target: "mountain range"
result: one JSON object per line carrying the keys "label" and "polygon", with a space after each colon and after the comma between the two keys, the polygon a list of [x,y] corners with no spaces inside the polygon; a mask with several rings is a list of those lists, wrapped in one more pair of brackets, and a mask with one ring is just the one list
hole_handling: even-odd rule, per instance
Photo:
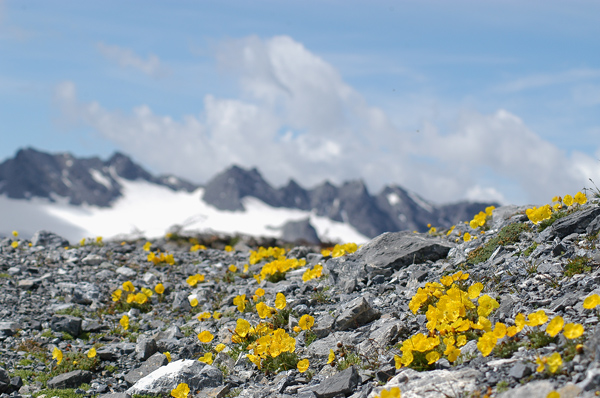
{"label": "mountain range", "polygon": [[[466,220],[493,203],[463,201],[450,204],[435,204],[398,185],[385,186],[379,193],[372,195],[362,180],[349,181],[337,186],[327,181],[311,189],[305,189],[293,180],[278,188],[271,186],[256,169],[246,169],[234,165],[215,176],[204,185],[195,184],[172,175],[154,176],[126,155],[117,152],[105,161],[97,157],[79,158],[67,153],[51,154],[29,148],[19,150],[16,155],[0,164],[0,234],[6,234],[13,229],[24,228],[24,233],[33,233],[35,229],[68,227],[65,236],[70,239],[83,235],[113,234],[133,232],[140,234],[161,234],[173,223],[187,228],[206,229],[229,233],[253,233],[277,235],[292,240],[304,240],[310,243],[326,240],[344,240],[376,237],[383,232],[409,230],[426,231],[428,223],[441,228]],[[250,223],[259,224],[254,228],[248,228]],[[159,225],[152,225],[153,218]]]}

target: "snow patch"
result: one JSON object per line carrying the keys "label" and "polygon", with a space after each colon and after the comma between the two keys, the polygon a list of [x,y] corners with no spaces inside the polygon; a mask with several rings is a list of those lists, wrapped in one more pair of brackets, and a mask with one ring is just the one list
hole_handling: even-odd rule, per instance
{"label": "snow patch", "polygon": [[123,194],[110,208],[100,208],[88,205],[74,206],[64,202],[41,204],[42,209],[49,215],[70,224],[81,227],[86,236],[64,236],[70,240],[78,240],[83,237],[100,236],[107,238],[122,238],[124,234],[151,238],[163,236],[170,227],[176,224],[188,231],[210,231],[234,234],[239,233],[256,236],[279,237],[281,233],[281,227],[288,221],[298,221],[309,217],[318,234],[321,239],[336,242],[350,242],[363,243],[369,240],[348,224],[333,221],[299,209],[274,208],[253,197],[247,197],[242,200],[245,211],[239,212],[221,211],[200,200],[205,189],[200,188],[191,193],[174,190],[142,180],[130,181],[119,178],[117,182],[122,186]]}
{"label": "snow patch", "polygon": [[430,213],[433,212],[433,207],[428,203],[421,198],[416,194],[412,192],[408,191],[407,193],[409,197],[421,207],[423,208]]}
{"label": "snow patch", "polygon": [[392,206],[393,206],[401,202],[401,200],[399,196],[395,193],[391,193],[386,196],[388,203]]}
{"label": "snow patch", "polygon": [[112,187],[111,181],[99,171],[95,169],[89,169],[89,171],[93,179],[97,182],[103,185],[110,190]]}

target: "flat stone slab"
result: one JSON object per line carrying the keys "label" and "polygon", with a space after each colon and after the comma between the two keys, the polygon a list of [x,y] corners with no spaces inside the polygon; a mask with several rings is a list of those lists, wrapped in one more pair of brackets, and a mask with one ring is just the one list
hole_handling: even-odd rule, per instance
{"label": "flat stone slab", "polygon": [[93,373],[88,371],[80,370],[65,373],[57,376],[47,382],[48,388],[55,389],[78,388],[82,384],[86,383],[90,383],[93,377]]}

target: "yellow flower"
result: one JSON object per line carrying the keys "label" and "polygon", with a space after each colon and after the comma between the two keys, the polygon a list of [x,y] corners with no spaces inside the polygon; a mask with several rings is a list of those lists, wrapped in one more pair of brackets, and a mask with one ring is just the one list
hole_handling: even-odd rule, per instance
{"label": "yellow flower", "polygon": [[484,285],[479,282],[477,282],[469,287],[468,290],[468,295],[469,299],[474,299],[478,297],[483,289]]}
{"label": "yellow flower", "polygon": [[170,352],[167,351],[167,352],[162,353],[166,356],[166,357],[169,363],[170,361],[171,363],[171,356]]}
{"label": "yellow flower", "polygon": [[190,301],[189,299],[190,304],[192,307],[196,307],[198,304],[198,299],[195,297],[193,297]]}
{"label": "yellow flower", "polygon": [[82,238],[79,243],[81,245],[79,246],[84,246],[86,243],[86,239],[84,238]]}
{"label": "yellow flower", "polygon": [[379,398],[401,398],[401,392],[399,387],[393,387],[389,390],[382,390],[381,394]]}
{"label": "yellow flower", "polygon": [[567,196],[566,194],[563,200],[563,203],[568,206],[571,206],[573,203],[573,198],[572,196],[567,194]]}
{"label": "yellow flower", "polygon": [[286,298],[284,294],[282,293],[277,293],[275,303],[275,307],[280,310],[282,310],[286,307],[287,303],[286,302]]}
{"label": "yellow flower", "polygon": [[437,362],[440,358],[440,354],[436,351],[430,351],[426,356],[427,361],[428,359],[428,364],[431,364]]}
{"label": "yellow flower", "polygon": [[187,398],[188,395],[190,391],[189,386],[185,383],[180,383],[176,388],[171,391],[171,395],[175,398]]}
{"label": "yellow flower", "polygon": [[255,296],[260,297],[264,296],[265,292],[266,291],[262,288],[257,288],[255,292]]}
{"label": "yellow flower", "polygon": [[116,291],[112,293],[112,301],[116,302],[120,300],[122,294],[122,290],[118,289]]}
{"label": "yellow flower", "polygon": [[220,312],[216,311],[214,311],[213,314],[213,318],[217,320],[221,318],[222,314]]}
{"label": "yellow flower", "polygon": [[306,314],[301,317],[299,321],[299,325],[301,329],[306,330],[311,329],[314,324],[314,319],[315,318],[310,315]]}
{"label": "yellow flower", "polygon": [[229,252],[233,251],[233,247],[231,245],[227,245],[224,250],[227,252]]}
{"label": "yellow flower", "polygon": [[142,287],[141,289],[143,294],[145,294],[148,298],[152,296],[153,294],[152,290],[148,289],[149,288]]}
{"label": "yellow flower", "polygon": [[15,229],[13,232],[12,230],[12,234],[14,237],[18,237],[18,233]]}
{"label": "yellow flower", "polygon": [[578,193],[574,196],[574,201],[579,204],[582,205],[586,203],[587,202],[587,198],[586,195],[580,192],[576,192]]}
{"label": "yellow flower", "polygon": [[497,322],[495,326],[493,331],[493,335],[498,339],[501,339],[506,335],[507,329],[506,325],[500,322]]}
{"label": "yellow flower", "polygon": [[524,314],[520,313],[518,313],[515,318],[516,331],[517,333],[521,331],[524,327],[526,324],[526,320]]}
{"label": "yellow flower", "polygon": [[238,268],[233,264],[231,264],[230,266],[229,264],[228,270],[233,273],[237,272]]}
{"label": "yellow flower", "polygon": [[210,319],[211,315],[209,312],[204,312],[200,314],[199,314],[197,318],[200,321],[207,320],[205,319]]}
{"label": "yellow flower", "polygon": [[564,321],[562,317],[560,316],[555,316],[550,322],[547,326],[546,329],[546,333],[552,337],[554,337],[563,329]]}
{"label": "yellow flower", "polygon": [[207,352],[209,353],[205,353],[204,356],[200,357],[198,361],[203,362],[209,365],[211,365],[213,362],[213,356],[211,352]]}
{"label": "yellow flower", "polygon": [[321,252],[322,256],[325,257],[331,256],[331,251],[328,249],[322,249]]}
{"label": "yellow flower", "polygon": [[558,391],[554,390],[547,394],[546,398],[560,398],[560,393]]}
{"label": "yellow flower", "polygon": [[96,238],[96,242],[97,244],[101,244],[103,239],[102,236],[97,236]]}
{"label": "yellow flower", "polygon": [[148,296],[140,292],[138,292],[135,296],[135,302],[141,305],[147,302],[148,298]]}
{"label": "yellow flower", "polygon": [[537,312],[529,314],[528,317],[528,322],[526,322],[527,325],[533,327],[537,326],[542,325],[547,322],[548,318],[544,311],[542,310],[538,310]]}
{"label": "yellow flower", "polygon": [[122,284],[122,286],[123,290],[127,292],[131,292],[131,293],[135,291],[135,288],[131,281],[127,281]]}
{"label": "yellow flower", "polygon": [[479,306],[477,312],[479,316],[487,317],[494,309],[499,308],[499,304],[496,300],[491,297],[487,295],[482,295],[478,300]]}
{"label": "yellow flower", "polygon": [[402,366],[401,357],[397,355],[394,355],[395,368],[398,369],[400,369]]}
{"label": "yellow flower", "polygon": [[211,342],[214,338],[214,335],[208,331],[203,331],[197,335],[198,339],[203,343],[207,343]]}
{"label": "yellow flower", "polygon": [[13,248],[17,248],[19,246],[19,242],[17,241],[13,241],[11,244],[11,245]]}
{"label": "yellow flower", "polygon": [[226,348],[225,344],[221,343],[220,343],[215,347],[215,351],[218,353],[219,353],[225,349]]}
{"label": "yellow flower", "polygon": [[270,307],[263,302],[260,302],[256,304],[256,309],[258,314],[261,319],[264,319],[272,316],[272,311],[271,307]]}
{"label": "yellow flower", "polygon": [[490,332],[485,332],[479,339],[477,345],[478,348],[484,357],[487,357],[491,352],[495,346],[497,342],[497,338]]}
{"label": "yellow flower", "polygon": [[585,204],[586,201],[587,203],[587,198],[584,193],[578,192],[577,193],[573,199],[574,200],[581,205]]}
{"label": "yellow flower", "polygon": [[163,284],[162,283],[158,283],[155,287],[155,289],[156,293],[161,294],[163,294],[165,289]]}
{"label": "yellow flower", "polygon": [[246,301],[246,296],[244,293],[243,295],[239,295],[234,298],[233,300],[233,304],[237,306],[238,311],[243,312],[245,308],[247,300]]}
{"label": "yellow flower", "polygon": [[150,251],[150,249],[152,245],[152,243],[148,241],[144,244],[143,249],[145,251]]}
{"label": "yellow flower", "polygon": [[309,365],[309,360],[307,359],[303,359],[297,363],[297,368],[300,373],[303,373],[308,369]]}
{"label": "yellow flower", "polygon": [[564,326],[564,328],[563,335],[568,339],[574,339],[579,337],[583,334],[584,330],[583,326],[580,324],[569,323]]}
{"label": "yellow flower", "polygon": [[597,294],[593,294],[585,299],[583,303],[583,307],[586,309],[592,309],[599,305],[600,305],[600,296]]}
{"label": "yellow flower", "polygon": [[241,318],[240,317],[237,321],[235,331],[238,335],[242,337],[246,337],[251,328],[251,326],[249,322]]}
{"label": "yellow flower", "polygon": [[467,231],[463,236],[464,243],[465,242],[467,242],[471,240],[471,236]]}
{"label": "yellow flower", "polygon": [[327,364],[328,364],[332,363],[335,359],[335,354],[333,350],[334,349],[330,349],[330,352],[328,358]]}
{"label": "yellow flower", "polygon": [[199,282],[203,282],[205,278],[204,279],[204,275],[200,274],[190,275],[186,280],[186,283],[192,287],[193,287]]}
{"label": "yellow flower", "polygon": [[461,351],[460,349],[453,346],[452,346],[450,351],[449,351],[447,355],[447,359],[451,362],[453,362],[457,360],[461,353]]}
{"label": "yellow flower", "polygon": [[129,303],[133,303],[134,300],[135,302],[135,296],[137,295],[130,293],[127,295],[126,302]]}
{"label": "yellow flower", "polygon": [[121,326],[122,326],[124,330],[127,330],[129,327],[129,318],[127,315],[123,315],[119,322]]}
{"label": "yellow flower", "polygon": [[547,363],[550,373],[554,373],[561,367],[563,362],[561,357],[559,353],[555,352],[547,359]]}
{"label": "yellow flower", "polygon": [[93,347],[88,351],[87,356],[89,358],[93,358],[95,357],[97,353],[95,348]]}
{"label": "yellow flower", "polygon": [[260,369],[261,367],[261,357],[257,355],[250,354],[246,354],[246,357]]}
{"label": "yellow flower", "polygon": [[62,362],[63,356],[62,351],[56,347],[55,347],[53,351],[52,358],[57,360],[57,364],[59,364]]}

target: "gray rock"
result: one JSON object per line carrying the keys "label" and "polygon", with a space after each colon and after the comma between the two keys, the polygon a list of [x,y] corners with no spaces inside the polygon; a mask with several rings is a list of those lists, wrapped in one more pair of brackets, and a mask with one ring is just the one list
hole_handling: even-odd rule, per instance
{"label": "gray rock", "polygon": [[407,232],[397,232],[395,233],[385,233],[371,240],[352,255],[330,259],[325,264],[328,270],[335,280],[337,284],[341,286],[353,280],[360,282],[378,275],[390,276],[394,271],[412,264],[424,263],[429,260],[434,261],[446,257],[453,244],[439,239]]}
{"label": "gray rock", "polygon": [[51,320],[51,329],[56,332],[65,332],[70,334],[71,336],[76,337],[80,335],[81,331],[82,323],[82,319],[77,317],[69,316],[53,316]]}
{"label": "gray rock", "polygon": [[587,370],[585,379],[576,385],[584,391],[589,391],[596,390],[600,389],[600,369],[591,369]]}
{"label": "gray rock", "polygon": [[363,339],[363,334],[355,332],[334,332],[313,342],[306,350],[309,355],[319,361],[328,358],[330,348],[335,350],[338,342],[348,346],[354,346]]}
{"label": "gray rock", "polygon": [[600,231],[600,216],[598,216],[592,220],[588,225],[586,228],[586,233],[589,235],[593,235]]}
{"label": "gray rock", "polygon": [[343,371],[336,374],[326,379],[313,389],[314,394],[319,398],[331,398],[340,395],[347,395],[351,394],[358,384],[359,376],[353,365]]}
{"label": "gray rock", "polygon": [[74,371],[58,375],[47,382],[48,388],[57,389],[74,388],[78,388],[82,384],[91,382],[93,376],[92,372],[81,370]]}
{"label": "gray rock", "polygon": [[358,297],[344,306],[340,315],[336,318],[335,325],[335,329],[342,331],[353,328],[356,328],[372,321],[380,317],[380,314],[377,310],[373,309],[364,297]]}
{"label": "gray rock", "polygon": [[10,322],[0,322],[0,335],[11,336],[21,327],[19,323],[15,322],[12,322],[8,321]]}
{"label": "gray rock", "polygon": [[217,387],[221,385],[223,376],[221,371],[209,365],[206,365],[196,360],[180,360],[169,363],[167,366],[163,366],[141,379],[126,391],[131,395],[138,394],[150,394],[155,395],[164,394],[168,394],[181,383],[187,383],[191,391],[195,391],[209,387]]}
{"label": "gray rock", "polygon": [[133,278],[138,274],[134,270],[128,267],[124,266],[117,268],[116,271],[117,274],[122,275],[127,278]]}
{"label": "gray rock", "polygon": [[101,256],[96,254],[89,254],[80,261],[84,264],[94,266],[99,265],[104,261],[104,257]]}
{"label": "gray rock", "polygon": [[178,339],[184,337],[184,336],[180,329],[177,325],[172,325],[165,330],[161,331],[156,334],[155,333],[154,339],[157,341],[165,340]]}
{"label": "gray rock", "polygon": [[154,339],[147,336],[142,336],[144,337],[139,338],[137,342],[135,350],[136,352],[136,358],[139,360],[145,360],[149,358],[157,352],[157,345]]}
{"label": "gray rock", "polygon": [[522,379],[524,377],[528,376],[532,373],[532,369],[528,366],[522,362],[517,362],[517,363],[513,365],[509,372],[509,376],[510,376],[518,380]]}
{"label": "gray rock", "polygon": [[0,368],[0,393],[2,393],[7,392],[10,387],[11,380],[7,371],[1,367]]}
{"label": "gray rock", "polygon": [[358,352],[363,355],[370,355],[378,353],[387,347],[395,343],[398,335],[401,331],[403,327],[401,321],[391,318],[393,319],[381,319],[373,323],[371,327],[371,331],[367,339],[366,339],[357,346]]}
{"label": "gray rock", "polygon": [[69,242],[64,238],[52,232],[41,230],[34,233],[31,239],[32,246],[41,246],[52,247],[56,248],[69,246]]}
{"label": "gray rock", "polygon": [[94,301],[100,301],[100,289],[96,284],[84,282],[80,282],[73,288],[72,293],[72,302],[79,304],[89,305]]}
{"label": "gray rock", "polygon": [[192,307],[191,306],[188,299],[188,293],[184,292],[177,292],[173,300],[172,308],[173,310],[190,311]]}
{"label": "gray rock", "polygon": [[149,272],[146,272],[143,277],[144,282],[145,282],[150,285],[154,285],[158,282],[158,278],[153,274]]}
{"label": "gray rock", "polygon": [[600,216],[600,207],[590,207],[573,213],[554,222],[551,227],[553,235],[557,236],[561,239],[572,233],[582,233],[586,232],[586,228],[594,221],[596,217]]}
{"label": "gray rock", "polygon": [[321,243],[318,235],[315,229],[310,222],[310,218],[297,221],[288,221],[282,226],[281,233],[281,237],[284,241],[311,244],[319,244]]}
{"label": "gray rock", "polygon": [[315,324],[313,328],[313,332],[315,333],[318,338],[322,338],[328,335],[333,329],[335,322],[335,318],[328,313],[327,313],[316,320]]}
{"label": "gray rock", "polygon": [[125,381],[131,385],[135,384],[142,378],[148,375],[153,372],[159,368],[168,364],[169,363],[167,358],[164,354],[160,353],[156,353],[149,358],[139,367],[129,372],[125,375]]}
{"label": "gray rock", "polygon": [[549,381],[544,380],[542,381],[535,381],[522,386],[516,387],[500,394],[499,393],[499,398],[545,398],[550,392],[554,390],[553,384]]}
{"label": "gray rock", "polygon": [[119,393],[112,393],[100,395],[99,398],[131,398],[131,395],[125,392],[121,392]]}
{"label": "gray rock", "polygon": [[481,374],[478,370],[468,368],[455,371],[445,370],[436,370],[424,372],[418,372],[409,368],[404,368],[386,384],[382,387],[375,388],[368,396],[370,398],[380,395],[382,390],[388,390],[394,387],[399,387],[403,398],[446,398],[449,396],[457,396],[474,391],[476,388],[476,380]]}

